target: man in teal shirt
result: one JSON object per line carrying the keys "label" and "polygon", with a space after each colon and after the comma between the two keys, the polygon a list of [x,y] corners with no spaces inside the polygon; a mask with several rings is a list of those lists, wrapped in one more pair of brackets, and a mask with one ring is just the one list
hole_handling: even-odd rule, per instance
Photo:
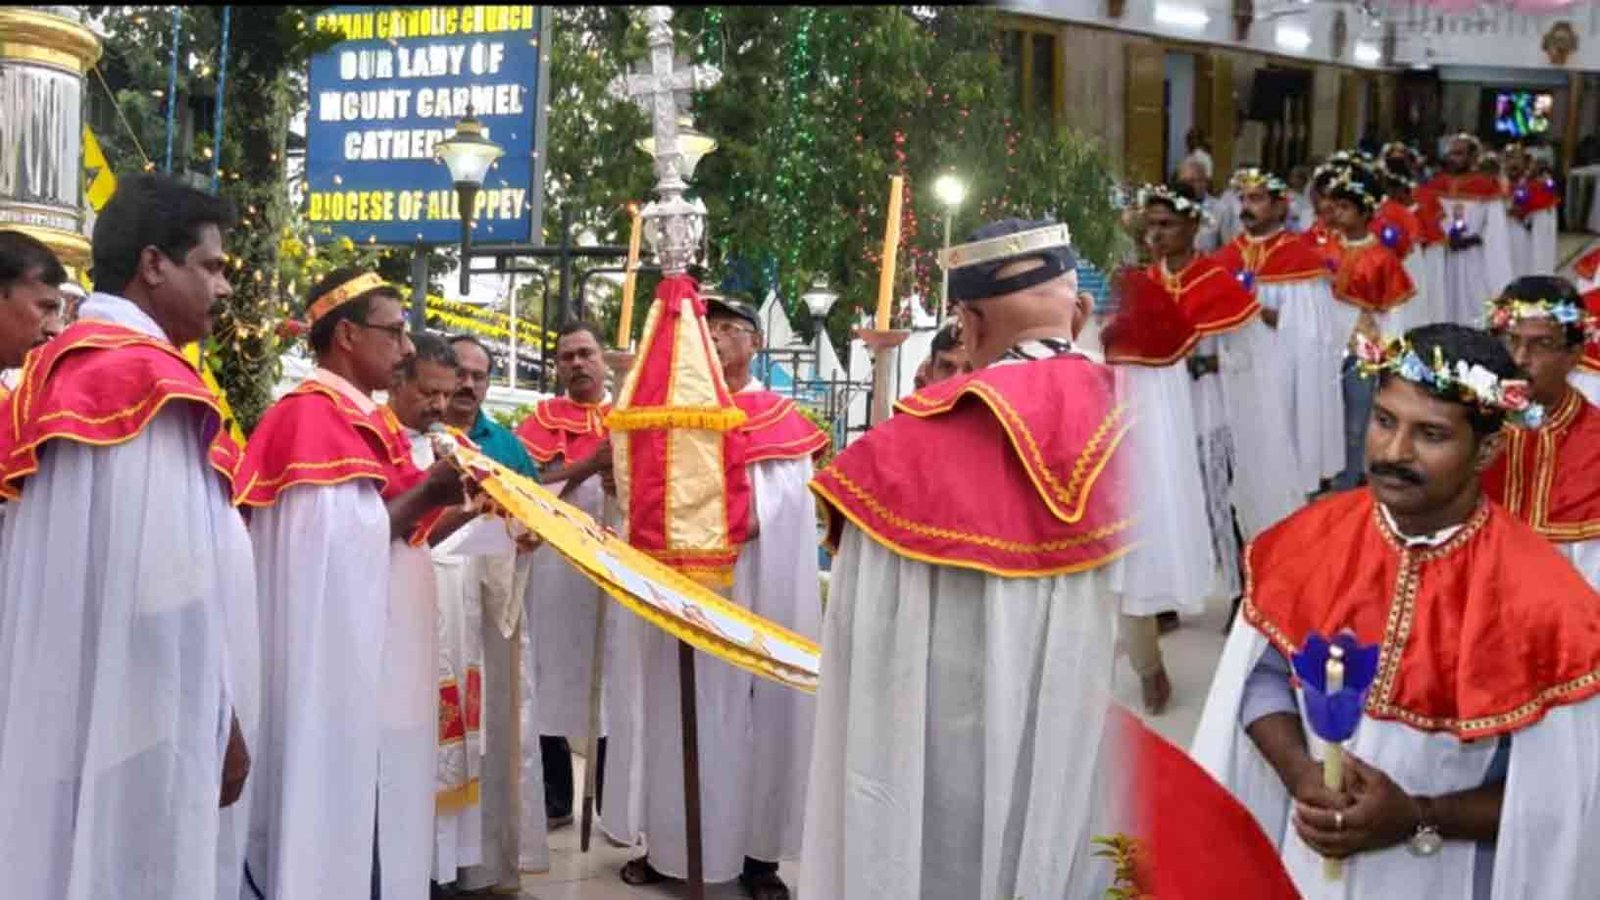
{"label": "man in teal shirt", "polygon": [[[513,794],[519,788],[510,782],[520,711],[515,706],[513,684],[522,677],[520,612],[523,606],[518,573],[526,571],[526,562],[509,555],[502,557],[480,557],[483,616],[484,687],[483,708],[486,736],[482,781],[482,865],[465,868],[456,884],[460,890],[475,891],[499,887],[508,889],[519,884],[519,828],[514,816]],[[446,423],[461,430],[490,458],[523,476],[537,478],[539,469],[513,432],[492,419],[482,408],[488,390],[492,364],[487,347],[475,337],[460,334],[449,339],[456,356],[460,381],[445,414]],[[541,771],[541,763],[535,758],[532,771]]]}
{"label": "man in teal shirt", "polygon": [[466,335],[450,337],[451,346],[457,356],[461,383],[451,400],[446,415],[447,424],[463,431],[487,456],[519,474],[534,479],[538,474],[538,467],[511,430],[501,425],[483,411],[482,405],[487,394],[491,372],[491,357],[485,345],[476,338]]}

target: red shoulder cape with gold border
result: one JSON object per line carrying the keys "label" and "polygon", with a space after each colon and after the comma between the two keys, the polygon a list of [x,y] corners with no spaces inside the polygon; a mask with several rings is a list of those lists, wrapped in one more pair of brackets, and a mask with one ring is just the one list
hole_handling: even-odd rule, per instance
{"label": "red shoulder cape with gold border", "polygon": [[1375,239],[1368,238],[1356,245],[1340,244],[1344,251],[1333,281],[1332,292],[1336,299],[1373,312],[1384,312],[1404,304],[1414,296],[1415,288],[1399,257]]}
{"label": "red shoulder cape with gold border", "polygon": [[1168,278],[1164,276],[1159,265],[1150,267],[1148,274],[1172,293],[1183,313],[1202,337],[1230,332],[1243,326],[1260,313],[1260,306],[1256,299],[1241,285],[1231,272],[1214,259],[1207,257],[1197,257],[1180,272]]}
{"label": "red shoulder cape with gold border", "polygon": [[733,393],[732,398],[735,404],[746,413],[746,421],[740,428],[748,439],[746,458],[747,464],[776,459],[800,459],[819,456],[831,443],[830,437],[797,411],[794,401],[769,390]]}
{"label": "red shoulder cape with gold border", "polygon": [[386,406],[367,415],[339,391],[313,380],[306,380],[271,407],[248,440],[235,502],[245,506],[259,507],[272,506],[286,489],[299,485],[332,485],[363,478],[375,481],[386,500],[412,489],[426,476],[412,461],[409,444],[400,426]]}
{"label": "red shoulder cape with gold border", "polygon": [[597,450],[608,434],[604,420],[611,409],[610,403],[582,404],[562,395],[538,403],[531,414],[518,427],[515,433],[536,462],[544,466],[559,457],[569,464],[586,459]]}
{"label": "red shoulder cape with gold border", "polygon": [[1504,429],[1506,444],[1504,451],[1483,477],[1484,491],[1517,518],[1554,542],[1578,542],[1600,538],[1600,408],[1588,403],[1577,390],[1569,390],[1566,399],[1553,411],[1541,428],[1533,430],[1508,426]]}
{"label": "red shoulder cape with gold border", "polygon": [[1132,519],[1120,500],[1126,486],[1119,451],[1130,424],[1128,411],[1116,399],[1111,369],[1074,354],[1026,363],[995,366],[939,383],[898,403],[899,411],[844,451],[811,482],[827,515],[828,543],[836,548],[845,519],[894,552],[911,559],[1010,577],[1041,577],[1096,568],[1128,552],[1133,544]]}
{"label": "red shoulder cape with gold border", "polygon": [[1144,271],[1130,268],[1120,273],[1120,301],[1113,316],[1101,330],[1101,339],[1106,361],[1114,365],[1132,365],[1151,368],[1164,368],[1186,357],[1201,337],[1184,315],[1171,294]]}
{"label": "red shoulder cape with gold border", "polygon": [[1236,276],[1243,272],[1251,273],[1256,284],[1294,282],[1327,277],[1328,273],[1321,257],[1304,237],[1283,230],[1263,239],[1255,239],[1243,233],[1213,255],[1213,259]]}
{"label": "red shoulder cape with gold border", "polygon": [[1504,186],[1498,177],[1480,173],[1474,173],[1462,175],[1451,175],[1447,173],[1440,173],[1426,183],[1425,189],[1441,201],[1485,201],[1505,199]]}
{"label": "red shoulder cape with gold border", "polygon": [[1397,233],[1394,245],[1388,248],[1403,260],[1411,253],[1412,249],[1420,243],[1421,233],[1421,225],[1416,215],[1403,205],[1387,197],[1379,206],[1370,222],[1370,233],[1382,242],[1384,227],[1393,227]]}
{"label": "red shoulder cape with gold border", "polygon": [[1420,243],[1426,248],[1447,243],[1447,236],[1443,227],[1444,211],[1439,199],[1430,192],[1417,191],[1413,193],[1413,203],[1409,210],[1417,220],[1419,228],[1418,235]]}
{"label": "red shoulder cape with gold border", "polygon": [[1581,279],[1588,281],[1597,281],[1597,271],[1600,271],[1600,245],[1583,254],[1573,265],[1575,274]]}
{"label": "red shoulder cape with gold border", "polygon": [[[1557,208],[1561,202],[1548,180],[1544,178],[1526,178],[1513,187],[1511,194],[1513,211],[1525,217],[1540,212]],[[1515,192],[1518,186],[1526,191],[1526,200],[1520,204],[1515,201]]]}
{"label": "red shoulder cape with gold border", "polygon": [[25,479],[38,470],[38,451],[48,440],[61,439],[105,447],[133,440],[170,401],[195,403],[209,412],[202,426],[211,464],[233,487],[242,453],[223,425],[219,401],[187,359],[171,344],[118,324],[96,320],[79,320],[52,341],[27,355],[16,390],[0,402],[0,496],[18,498]]}
{"label": "red shoulder cape with gold border", "polygon": [[1485,501],[1458,533],[1436,548],[1406,548],[1388,526],[1368,490],[1341,493],[1305,508],[1260,536],[1246,551],[1245,618],[1287,656],[1312,632],[1329,635],[1348,627],[1365,643],[1381,643],[1379,671],[1364,704],[1366,715],[1471,740],[1511,733],[1537,722],[1549,708],[1579,702],[1600,691],[1600,597],[1549,542],[1492,502]]}

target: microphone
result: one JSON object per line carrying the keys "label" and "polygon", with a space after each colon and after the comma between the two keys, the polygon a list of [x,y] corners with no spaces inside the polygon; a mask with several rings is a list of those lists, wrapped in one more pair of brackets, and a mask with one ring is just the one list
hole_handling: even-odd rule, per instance
{"label": "microphone", "polygon": [[460,444],[445,425],[439,422],[434,422],[428,426],[426,433],[433,447],[435,454],[442,458],[453,457]]}

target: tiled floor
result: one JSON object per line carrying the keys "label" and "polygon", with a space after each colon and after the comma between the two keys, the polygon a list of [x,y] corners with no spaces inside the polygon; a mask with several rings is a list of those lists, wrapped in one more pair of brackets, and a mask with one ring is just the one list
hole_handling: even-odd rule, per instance
{"label": "tiled floor", "polygon": [[[580,853],[576,825],[556,831],[550,837],[552,868],[548,874],[524,877],[522,900],[637,900],[641,898],[672,898],[685,896],[681,886],[630,887],[621,882],[617,871],[639,851],[612,847],[597,835],[588,855]],[[1156,731],[1185,747],[1196,726],[1214,667],[1224,640],[1221,630],[1228,611],[1221,603],[1203,616],[1185,620],[1180,629],[1161,638],[1165,661],[1175,689],[1171,703],[1162,716],[1149,720]],[[1130,709],[1141,710],[1138,683],[1124,659],[1119,658],[1114,683],[1115,693]],[[802,897],[798,863],[784,863],[781,873],[797,897]],[[707,897],[719,900],[744,896],[735,883],[707,889]],[[576,776],[576,783],[582,784],[581,770]]]}

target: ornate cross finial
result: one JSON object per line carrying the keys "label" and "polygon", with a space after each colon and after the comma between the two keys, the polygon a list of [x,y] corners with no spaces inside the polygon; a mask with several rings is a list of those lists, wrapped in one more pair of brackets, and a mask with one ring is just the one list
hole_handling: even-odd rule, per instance
{"label": "ornate cross finial", "polygon": [[680,274],[693,262],[705,229],[703,202],[690,202],[682,196],[687,186],[682,176],[678,135],[678,110],[687,107],[691,91],[710,89],[720,81],[721,71],[707,65],[675,66],[671,6],[650,6],[644,13],[650,57],[649,72],[618,76],[607,86],[614,97],[635,102],[650,117],[655,144],[656,199],[643,210],[645,234],[667,274]]}

